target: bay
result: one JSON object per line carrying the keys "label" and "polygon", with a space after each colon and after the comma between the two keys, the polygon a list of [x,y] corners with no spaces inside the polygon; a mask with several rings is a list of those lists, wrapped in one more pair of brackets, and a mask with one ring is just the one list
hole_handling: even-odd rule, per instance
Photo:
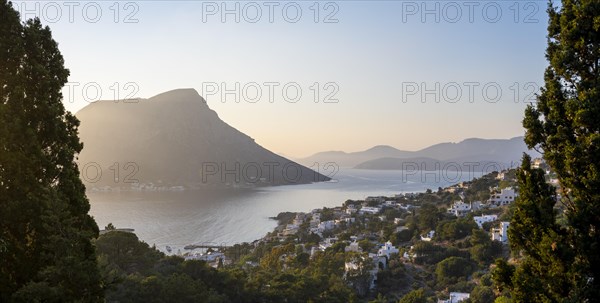
{"label": "bay", "polygon": [[151,245],[155,244],[160,251],[165,251],[167,244],[175,252],[190,244],[231,245],[242,242],[251,242],[262,237],[276,227],[277,222],[269,218],[285,211],[300,211],[307,212],[316,208],[341,206],[347,199],[363,199],[368,196],[392,196],[396,194],[411,192],[422,192],[429,188],[433,190],[463,181],[467,181],[483,175],[477,172],[434,171],[410,172],[394,170],[380,170],[341,169],[333,176],[333,181],[311,184],[279,186],[255,189],[228,189],[192,190],[177,192],[88,192],[91,205],[90,212],[101,229],[109,223],[113,223],[117,228],[133,228],[140,239]]}

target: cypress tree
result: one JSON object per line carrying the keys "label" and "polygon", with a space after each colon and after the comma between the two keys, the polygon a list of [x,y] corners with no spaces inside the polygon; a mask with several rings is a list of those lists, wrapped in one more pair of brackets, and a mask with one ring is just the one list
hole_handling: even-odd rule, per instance
{"label": "cypress tree", "polygon": [[548,45],[546,55],[549,63],[544,76],[545,84],[541,91],[536,104],[527,107],[523,124],[526,129],[525,141],[529,147],[542,151],[544,159],[557,174],[562,194],[558,203],[554,198],[554,190],[545,185],[542,172],[529,168],[529,158],[525,157],[519,176],[520,195],[509,233],[512,248],[521,252],[524,257],[513,278],[512,294],[517,300],[555,302],[593,302],[600,297],[600,156],[600,2],[592,0],[564,0],[559,8],[549,4]]}
{"label": "cypress tree", "polygon": [[88,213],[90,206],[74,159],[83,147],[78,138],[78,120],[63,108],[61,90],[67,81],[70,72],[64,67],[64,60],[48,27],[43,27],[38,18],[21,23],[18,13],[7,0],[0,0],[0,302],[63,301],[102,301],[103,297],[92,239],[98,236],[98,226]]}

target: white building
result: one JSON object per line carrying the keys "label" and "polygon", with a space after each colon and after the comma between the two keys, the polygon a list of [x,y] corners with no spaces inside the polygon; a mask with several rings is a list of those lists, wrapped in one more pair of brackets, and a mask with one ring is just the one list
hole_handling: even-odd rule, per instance
{"label": "white building", "polygon": [[318,246],[312,246],[310,254],[312,258],[316,252],[320,251],[324,251],[328,248],[330,247],[338,241],[338,238],[334,238],[327,238],[320,242]]}
{"label": "white building", "polygon": [[468,293],[451,292],[450,295],[449,299],[445,300],[438,300],[438,303],[457,303],[465,300],[470,298],[470,294]]}
{"label": "white building", "polygon": [[327,220],[329,221],[324,221],[319,223],[318,228],[318,230],[322,232],[328,230],[333,229],[335,226],[335,221],[331,220]]}
{"label": "white building", "polygon": [[[373,266],[371,270],[369,270],[370,276],[370,284],[369,289],[374,289],[376,285],[377,279],[377,275],[380,268],[383,269],[387,267],[385,258],[375,255],[369,253],[369,257],[365,259],[365,257],[360,257],[364,260],[368,259],[373,262]],[[345,269],[344,278],[350,270],[359,270],[359,264],[352,262],[345,262]]]}
{"label": "white building", "polygon": [[515,190],[512,188],[508,187],[501,190],[501,192],[499,193],[492,194],[489,200],[488,201],[489,204],[492,204],[500,206],[507,205],[515,201],[516,195]]}
{"label": "white building", "polygon": [[299,226],[303,224],[305,219],[306,219],[306,215],[303,213],[297,213],[295,219],[293,220],[293,224]]}
{"label": "white building", "polygon": [[400,252],[399,251],[395,246],[394,247],[390,241],[387,241],[378,251],[378,256],[385,256],[389,259],[390,255],[396,253],[396,254]]}
{"label": "white building", "polygon": [[324,250],[330,247],[338,241],[338,238],[334,237],[332,238],[327,238],[320,242],[319,244],[320,248],[321,248]]}
{"label": "white building", "polygon": [[413,205],[407,204],[399,204],[399,208],[407,211],[414,207]]}
{"label": "white building", "polygon": [[498,217],[497,215],[485,215],[481,216],[475,216],[473,217],[475,221],[479,228],[482,228],[483,223],[496,221]]}
{"label": "white building", "polygon": [[349,244],[349,245],[345,247],[345,252],[362,252],[362,248],[359,246],[358,242],[354,241]]}
{"label": "white building", "polygon": [[414,246],[410,246],[410,249],[407,251],[405,251],[402,257],[406,259],[411,260],[411,261],[418,257],[418,256],[414,251]]}
{"label": "white building", "polygon": [[470,203],[472,211],[480,210],[480,209],[484,208],[484,206],[482,202],[480,201],[475,201]]}
{"label": "white building", "polygon": [[343,218],[339,220],[340,222],[343,221],[347,223],[348,224],[354,223],[356,220],[356,218],[352,217],[345,217],[347,218]]}
{"label": "white building", "polygon": [[435,234],[435,230],[432,230],[427,233],[428,234],[422,235],[421,236],[421,240],[423,241],[430,242],[433,238]]}
{"label": "white building", "polygon": [[381,210],[382,209],[378,207],[374,207],[364,206],[359,211],[360,214],[366,214],[364,213],[373,214],[378,214]]}
{"label": "white building", "polygon": [[349,204],[346,209],[345,212],[350,215],[356,212],[357,210],[357,209],[354,204]]}
{"label": "white building", "polygon": [[298,232],[299,226],[295,224],[288,224],[284,230],[282,231],[282,235],[286,236],[295,234]]}
{"label": "white building", "polygon": [[219,258],[224,258],[225,256],[223,253],[219,252],[209,252],[205,254],[199,254],[189,255],[185,257],[185,260],[200,260],[208,262],[213,262],[217,260]]}
{"label": "white building", "polygon": [[454,215],[458,217],[461,217],[470,212],[472,208],[471,205],[466,203],[462,201],[455,201],[453,205],[449,208],[448,208],[447,212]]}
{"label": "white building", "polygon": [[508,235],[507,233],[510,223],[511,222],[503,221],[500,223],[500,227],[496,228],[492,228],[491,235],[492,233],[492,240],[499,241],[503,243],[507,243],[508,241]]}

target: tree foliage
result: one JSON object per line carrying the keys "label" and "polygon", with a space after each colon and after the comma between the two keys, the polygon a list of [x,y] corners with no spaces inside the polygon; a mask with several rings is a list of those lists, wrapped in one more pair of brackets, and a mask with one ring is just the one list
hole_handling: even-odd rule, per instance
{"label": "tree foliage", "polygon": [[134,233],[119,231],[110,231],[98,239],[95,243],[99,254],[105,255],[108,259],[122,271],[127,274],[148,272],[157,261],[161,258],[162,254],[154,250],[150,250],[148,244],[139,241],[137,237]]}
{"label": "tree foliage", "polygon": [[[545,84],[535,106],[528,106],[523,122],[526,132],[525,140],[528,146],[542,149],[545,160],[557,175],[563,194],[560,206],[565,209],[566,223],[558,227],[552,208],[553,192],[542,184],[541,173],[524,166],[520,172],[519,181],[523,196],[515,214],[521,213],[521,220],[526,214],[535,216],[525,223],[512,227],[511,241],[516,241],[514,248],[522,250],[526,258],[515,274],[523,280],[517,281],[513,291],[516,297],[527,296],[526,291],[539,285],[540,300],[559,301],[577,301],[596,300],[600,295],[600,256],[597,252],[600,246],[600,161],[600,107],[600,2],[587,0],[563,0],[560,8],[549,6],[548,44],[546,56],[550,63],[544,75]],[[538,243],[530,243],[524,239],[525,233],[536,239]]]}
{"label": "tree foliage", "polygon": [[435,229],[439,221],[442,219],[444,212],[437,208],[434,204],[426,203],[419,209],[418,214],[418,226],[419,230],[427,232],[427,231]]}
{"label": "tree foliage", "polygon": [[410,292],[401,298],[398,302],[399,303],[425,303],[427,302],[427,298],[424,288],[419,288],[421,289],[414,290]]}
{"label": "tree foliage", "polygon": [[101,301],[103,297],[100,285],[95,250],[91,242],[98,234],[98,226],[88,214],[89,205],[75,160],[82,147],[77,134],[78,120],[63,108],[61,91],[70,72],[64,67],[64,60],[48,27],[43,27],[38,18],[21,23],[18,13],[7,0],[0,0],[0,209],[0,241],[3,245],[0,256],[0,301]]}
{"label": "tree foliage", "polygon": [[[272,248],[270,253],[265,254],[263,258],[268,260],[264,265],[244,269],[233,265],[217,269],[210,267],[206,262],[197,260],[185,260],[180,257],[166,256],[144,243],[139,241],[134,234],[117,231],[112,231],[100,236],[97,241],[99,258],[105,270],[103,279],[108,286],[106,297],[108,302],[269,302],[355,302],[356,296],[343,277],[344,253],[329,251],[316,255],[307,266],[296,261],[292,256],[293,246],[285,245]],[[290,258],[281,257],[288,253]],[[273,264],[276,268],[265,266]]]}
{"label": "tree foliage", "polygon": [[442,240],[459,240],[471,234],[472,230],[478,228],[472,217],[465,217],[452,220],[449,220],[441,222],[436,229],[436,237]]}
{"label": "tree foliage", "polygon": [[471,263],[467,259],[460,257],[449,257],[437,264],[435,273],[438,281],[443,285],[444,284],[456,283],[460,278],[466,279],[472,273],[473,267]]}
{"label": "tree foliage", "polygon": [[354,268],[348,269],[346,273],[346,279],[356,290],[358,294],[362,296],[366,295],[369,289],[372,280],[370,271],[373,269],[374,265],[371,259],[364,253],[350,253],[347,257],[347,262],[354,264]]}
{"label": "tree foliage", "polygon": [[501,254],[502,250],[502,244],[498,241],[491,241],[489,234],[480,229],[473,229],[472,235],[470,239],[470,243],[472,246],[470,249],[470,254],[472,259],[478,263],[483,266],[492,262],[494,258]]}
{"label": "tree foliage", "polygon": [[495,296],[493,290],[489,287],[480,285],[476,287],[475,287],[470,294],[470,301],[474,303],[493,303],[495,300]]}
{"label": "tree foliage", "polygon": [[568,296],[569,288],[565,273],[570,265],[565,261],[572,260],[572,255],[566,243],[560,241],[566,236],[565,229],[556,223],[556,212],[554,208],[556,201],[554,188],[545,182],[543,170],[537,169],[531,169],[529,156],[525,155],[522,166],[518,173],[518,178],[520,186],[519,196],[509,231],[509,242],[512,249],[525,255],[525,259],[517,269],[513,278],[514,284],[514,297],[518,299],[537,298],[541,301],[555,300],[559,301]]}

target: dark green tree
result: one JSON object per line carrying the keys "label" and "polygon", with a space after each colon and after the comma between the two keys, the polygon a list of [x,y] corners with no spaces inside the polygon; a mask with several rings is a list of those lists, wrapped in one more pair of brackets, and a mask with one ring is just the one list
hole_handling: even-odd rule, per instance
{"label": "dark green tree", "polygon": [[364,239],[359,241],[358,240],[358,244],[361,249],[365,252],[370,252],[374,247],[375,249],[375,244],[368,240],[369,239]]}
{"label": "dark green tree", "polygon": [[411,291],[400,299],[397,303],[425,303],[427,302],[427,298],[424,288],[419,288],[421,289]]}
{"label": "dark green tree", "polygon": [[98,226],[88,214],[89,205],[74,157],[83,149],[77,134],[78,120],[63,108],[61,90],[67,81],[69,72],[48,27],[43,27],[38,19],[21,22],[18,13],[7,0],[0,0],[0,210],[0,237],[3,248],[0,253],[0,301],[101,301],[103,297],[94,247],[90,240],[98,236]]}
{"label": "dark green tree", "polygon": [[379,270],[377,274],[377,291],[387,295],[391,293],[400,289],[404,289],[410,285],[410,278],[404,265],[398,258],[391,258],[387,268],[383,270]]}
{"label": "dark green tree", "polygon": [[434,204],[427,203],[420,208],[418,212],[418,226],[420,231],[429,232],[427,231],[435,229],[438,223],[441,219],[443,214]]}
{"label": "dark green tree", "polygon": [[353,266],[347,270],[345,278],[354,288],[360,296],[364,296],[368,293],[371,283],[372,279],[370,271],[373,269],[374,265],[371,259],[364,254],[356,253],[350,253],[347,257],[347,262],[353,263]]}
{"label": "dark green tree", "polygon": [[407,242],[411,240],[413,236],[413,230],[409,229],[404,229],[399,232],[395,234],[395,241],[392,241],[393,243],[395,242],[395,245],[399,245],[400,243]]}
{"label": "dark green tree", "polygon": [[502,250],[502,245],[500,242],[491,240],[489,234],[480,229],[475,229],[472,231],[472,235],[470,239],[470,243],[472,246],[470,249],[471,258],[482,266],[486,267],[493,261],[495,257],[501,254]]}
{"label": "dark green tree", "polygon": [[493,303],[495,299],[495,296],[493,291],[491,287],[489,287],[481,285],[477,286],[471,291],[470,296],[470,301],[474,303]]}
{"label": "dark green tree", "polygon": [[513,292],[513,297],[518,300],[527,300],[535,297],[540,301],[560,301],[568,296],[570,291],[568,279],[566,273],[569,269],[569,263],[573,261],[573,255],[565,242],[566,234],[565,228],[556,223],[556,212],[554,208],[556,201],[555,189],[544,181],[544,172],[540,169],[532,169],[530,164],[531,158],[525,154],[521,168],[518,172],[518,180],[520,185],[519,194],[514,215],[508,232],[511,249],[524,255],[524,259],[515,272]]}
{"label": "dark green tree", "polygon": [[515,268],[513,265],[509,264],[502,258],[495,259],[494,267],[491,273],[491,277],[494,285],[497,291],[503,292],[505,288],[511,287],[512,283],[512,278],[514,274]]}
{"label": "dark green tree", "polygon": [[[531,170],[521,171],[520,186],[535,186],[525,191],[536,195],[536,199],[522,206],[520,211],[538,215],[529,226],[535,227],[527,233],[545,241],[523,248],[519,243],[516,248],[526,249],[525,253],[528,266],[534,270],[531,274],[531,279],[538,280],[543,287],[541,291],[552,301],[593,301],[600,297],[600,204],[600,74],[600,2],[591,0],[563,0],[559,8],[549,4],[548,46],[546,56],[550,64],[546,70],[544,78],[545,84],[539,96],[537,105],[527,107],[523,124],[526,129],[525,141],[529,147],[542,149],[545,160],[557,175],[563,194],[560,206],[565,210],[566,222],[563,226],[557,227],[556,219],[550,212],[549,190],[533,183],[525,184],[521,182],[534,177],[522,175],[528,173],[539,175]],[[517,226],[513,237],[526,232]],[[538,268],[543,264],[545,269]]]}
{"label": "dark green tree", "polygon": [[466,259],[461,257],[450,257],[445,259],[437,264],[435,272],[436,276],[438,282],[444,285],[455,283],[461,278],[466,279],[471,274],[473,267],[470,262]]}
{"label": "dark green tree", "polygon": [[99,254],[105,255],[112,264],[128,274],[137,273],[143,273],[149,271],[152,267],[163,255],[154,249],[151,249],[147,243],[139,241],[137,237],[134,233],[119,231],[110,231],[97,239],[95,243]]}
{"label": "dark green tree", "polygon": [[451,220],[443,221],[437,226],[436,231],[437,231],[436,236],[438,239],[445,240],[459,240],[467,236],[471,233],[473,229],[477,229],[477,225],[471,217],[465,217]]}

